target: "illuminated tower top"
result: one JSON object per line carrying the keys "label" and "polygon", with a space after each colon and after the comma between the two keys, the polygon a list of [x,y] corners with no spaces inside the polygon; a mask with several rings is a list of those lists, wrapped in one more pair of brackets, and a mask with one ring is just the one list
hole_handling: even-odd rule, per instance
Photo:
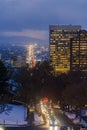
{"label": "illuminated tower top", "polygon": [[35,63],[34,54],[34,45],[29,45],[29,67],[31,68],[35,67]]}
{"label": "illuminated tower top", "polygon": [[35,63],[34,50],[34,45],[32,43],[30,46],[29,44],[27,48],[28,48],[27,60],[27,64],[29,64],[29,68],[31,68],[35,67]]}

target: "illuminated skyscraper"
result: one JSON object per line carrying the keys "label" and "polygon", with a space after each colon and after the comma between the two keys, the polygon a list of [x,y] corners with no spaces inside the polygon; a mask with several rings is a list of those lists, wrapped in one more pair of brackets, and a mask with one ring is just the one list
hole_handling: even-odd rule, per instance
{"label": "illuminated skyscraper", "polygon": [[71,53],[70,58],[71,56],[70,61],[70,67],[71,71],[78,71],[87,72],[87,31],[84,30],[79,32],[77,37],[71,39],[70,46],[70,53],[71,51],[70,55]]}
{"label": "illuminated skyscraper", "polygon": [[68,73],[70,70],[70,38],[76,37],[77,36],[79,31],[81,30],[81,26],[64,25],[63,25],[50,25],[49,30],[49,34],[50,50],[50,65],[52,66],[53,70],[53,72],[55,75],[59,73]]}
{"label": "illuminated skyscraper", "polygon": [[32,44],[28,46],[28,54],[27,63],[29,64],[29,68],[31,68],[35,67],[35,63],[34,50],[34,45]]}

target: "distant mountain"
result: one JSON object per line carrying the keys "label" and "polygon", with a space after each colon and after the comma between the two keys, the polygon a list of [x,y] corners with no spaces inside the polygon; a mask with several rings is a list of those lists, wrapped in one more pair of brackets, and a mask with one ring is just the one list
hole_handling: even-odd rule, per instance
{"label": "distant mountain", "polygon": [[10,43],[15,44],[20,44],[33,43],[39,43],[44,45],[48,44],[48,41],[44,40],[37,39],[33,38],[25,37],[18,37],[14,36],[14,37],[0,36],[0,45],[3,44],[1,45],[6,44],[12,44]]}

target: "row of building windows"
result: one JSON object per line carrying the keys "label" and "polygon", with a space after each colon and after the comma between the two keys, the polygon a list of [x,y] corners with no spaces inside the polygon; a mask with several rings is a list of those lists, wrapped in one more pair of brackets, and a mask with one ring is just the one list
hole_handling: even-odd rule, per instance
{"label": "row of building windows", "polygon": [[[86,63],[87,63],[87,57],[86,59],[87,55],[87,33],[86,31],[82,31],[80,26],[74,26],[68,25],[70,26],[55,26],[55,30],[54,28],[50,26],[51,27],[50,32],[50,41],[49,39],[50,43],[50,54],[51,66],[54,66],[55,63],[56,69],[53,71],[56,71],[56,73],[61,71],[62,74],[62,72],[67,73],[69,71],[77,70],[81,68],[78,68],[77,67],[78,66],[80,66],[80,63],[82,68],[82,63],[83,65],[86,64],[85,65],[87,69],[87,64],[84,63]],[[74,65],[74,69],[73,68],[73,63]],[[75,64],[76,66],[75,68]],[[57,58],[54,58],[55,57]]]}

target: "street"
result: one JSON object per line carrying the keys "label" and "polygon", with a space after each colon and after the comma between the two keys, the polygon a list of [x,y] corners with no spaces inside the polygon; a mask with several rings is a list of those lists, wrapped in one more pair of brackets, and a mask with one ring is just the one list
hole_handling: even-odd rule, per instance
{"label": "street", "polygon": [[74,124],[61,112],[61,110],[55,110],[54,112],[56,116],[56,117],[59,121],[59,125],[62,126],[71,126],[71,127],[76,125],[72,125]]}
{"label": "street", "polygon": [[63,113],[62,114],[60,110],[54,110],[54,112],[55,116],[58,121],[59,124],[56,126],[50,126],[49,124],[49,120],[45,125],[37,126],[32,126],[18,127],[7,127],[3,130],[79,130],[79,127],[75,126]]}
{"label": "street", "polygon": [[[40,109],[43,109],[45,114],[46,120],[46,124],[44,124],[39,126],[37,125],[38,126],[33,125],[29,126],[25,126],[11,127],[6,127],[0,128],[0,130],[80,130],[80,128],[71,122],[64,114],[60,109],[53,109],[49,110],[47,107],[47,106],[42,105],[44,106]],[[50,121],[52,121],[52,118],[53,116],[55,120],[54,123],[52,123],[51,125]],[[57,122],[57,124],[55,124],[56,120]]]}
{"label": "street", "polygon": [[77,126],[70,121],[64,114],[64,113],[61,112],[61,110],[54,110],[54,112],[56,116],[56,117],[59,121],[59,125],[62,126],[64,126],[72,128],[76,130],[78,130],[78,126]]}
{"label": "street", "polygon": [[41,126],[40,127],[34,126],[36,127],[7,127],[2,130],[81,130],[79,128],[73,127],[75,128],[70,127],[66,127],[62,126],[60,127],[54,126],[56,127],[52,126],[54,127],[47,127],[49,128]]}

